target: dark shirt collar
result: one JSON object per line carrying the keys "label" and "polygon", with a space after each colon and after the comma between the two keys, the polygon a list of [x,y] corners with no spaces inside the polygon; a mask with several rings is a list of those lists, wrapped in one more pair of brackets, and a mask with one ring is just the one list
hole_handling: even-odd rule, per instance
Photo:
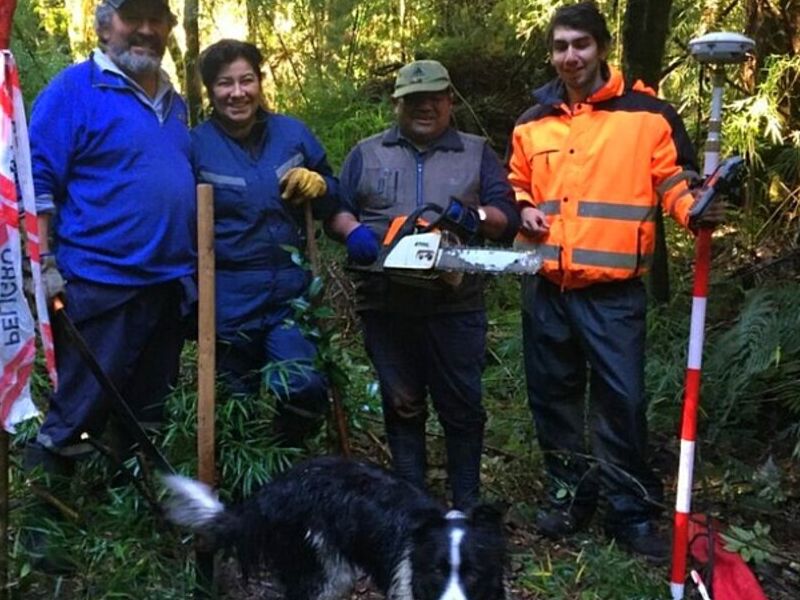
{"label": "dark shirt collar", "polygon": [[[534,101],[538,104],[553,106],[558,107],[563,103],[568,102],[568,97],[566,87],[561,79],[557,77],[534,91],[533,94]],[[591,96],[596,96],[598,91],[602,90],[608,85],[612,75],[612,71],[606,62],[601,65],[602,74],[605,84]],[[588,98],[587,101],[592,102]]]}
{"label": "dark shirt collar", "polygon": [[[456,129],[452,127],[448,127],[438,138],[428,145],[424,151],[433,151],[437,150],[450,151],[463,151],[464,147]],[[416,149],[413,143],[403,136],[396,124],[384,133],[382,140],[382,145],[406,145]]]}
{"label": "dark shirt collar", "polygon": [[250,133],[244,139],[235,139],[230,136],[222,125],[216,111],[212,112],[211,119],[220,132],[247,151],[253,159],[258,157],[268,137],[268,126],[269,112],[262,108],[258,108],[255,121]]}

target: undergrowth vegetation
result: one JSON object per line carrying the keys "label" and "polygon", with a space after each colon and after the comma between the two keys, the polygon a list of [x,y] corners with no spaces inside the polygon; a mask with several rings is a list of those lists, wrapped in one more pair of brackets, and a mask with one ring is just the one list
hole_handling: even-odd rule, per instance
{"label": "undergrowth vegetation", "polygon": [[[709,295],[694,507],[728,525],[727,543],[755,567],[773,600],[800,597],[800,479],[800,252],[798,245],[800,202],[800,118],[797,111],[799,57],[774,51],[780,38],[759,40],[767,48],[751,72],[737,72],[726,100],[723,138],[728,152],[745,154],[750,165],[743,205],[730,212],[730,223],[715,234],[712,282]],[[301,117],[322,141],[336,169],[357,140],[383,129],[393,119],[388,95],[396,67],[411,56],[437,57],[450,67],[459,95],[458,126],[490,137],[502,154],[512,122],[529,102],[528,90],[549,78],[542,29],[555,3],[539,0],[401,2],[417,13],[402,20],[393,2],[326,2],[340,9],[324,23],[313,21],[322,2],[301,2],[247,2],[266,23],[254,37],[267,51],[277,88],[270,95],[275,108]],[[26,480],[19,468],[21,449],[38,425],[30,421],[13,439],[11,481],[11,596],[24,599],[188,598],[194,593],[193,541],[164,523],[149,504],[160,495],[157,478],[133,459],[127,463],[144,484],[135,487],[101,456],[80,465],[78,475],[57,495],[63,506],[58,519],[31,518],[41,482]],[[484,383],[488,420],[482,479],[487,498],[506,504],[511,546],[509,573],[513,599],[652,599],[668,597],[667,572],[634,560],[606,541],[599,525],[568,543],[552,544],[536,536],[531,523],[543,495],[542,464],[526,402],[517,279],[501,277],[488,282],[489,342]],[[361,343],[350,283],[342,268],[342,248],[321,238],[325,300],[319,303],[322,282],[316,282],[308,299],[295,304],[296,316],[321,343],[320,360],[343,393],[355,454],[384,464],[388,460],[375,378]],[[668,503],[660,525],[670,527],[691,303],[693,248],[692,236],[667,223],[671,292],[669,301],[649,306],[647,381],[654,464],[666,481]],[[298,458],[337,450],[337,438],[330,424],[303,451],[282,449],[272,440],[273,397],[233,399],[220,387],[217,399],[217,463],[219,490],[224,500],[240,499]],[[699,145],[705,134],[709,83],[686,58],[685,42],[704,28],[745,29],[744,2],[733,2],[727,13],[715,2],[676,2],[661,92],[676,104]],[[14,32],[14,47],[28,101],[70,59],[64,11],[49,0],[21,0]],[[191,341],[184,352],[181,382],[168,401],[168,423],[155,440],[180,472],[196,474],[196,345]],[[45,530],[78,569],[75,577],[49,577],[34,572],[20,540],[25,530]],[[431,418],[428,435],[433,454],[429,477],[434,493],[445,495],[441,429]],[[299,26],[284,38],[272,25],[273,9],[295,16]],[[625,3],[600,2],[618,33]],[[47,384],[41,372],[34,375],[37,399],[46,405]]]}
{"label": "undergrowth vegetation", "polygon": [[[785,571],[791,574],[796,543],[788,520],[796,509],[797,482],[789,469],[797,460],[798,385],[800,290],[794,282],[747,289],[720,263],[709,299],[710,329],[706,348],[699,456],[696,472],[696,507],[730,524],[727,544],[747,558],[766,577]],[[511,539],[510,574],[515,598],[650,599],[666,597],[666,572],[631,558],[606,540],[599,527],[565,544],[546,543],[532,531],[531,522],[543,493],[541,456],[536,445],[525,398],[518,305],[519,282],[510,278],[490,281],[490,350],[484,379],[489,417],[483,473],[485,495],[508,506],[507,520]],[[13,546],[14,591],[27,598],[185,598],[193,594],[194,568],[191,541],[155,515],[139,490],[116,475],[115,468],[99,457],[81,466],[65,497],[74,518],[34,523],[26,522],[26,498],[30,498],[30,486],[15,469],[12,491],[15,527],[37,527],[49,532],[78,568],[78,578],[51,578],[33,572],[20,544]],[[671,486],[678,459],[674,433],[679,420],[690,296],[691,245],[672,256],[675,275],[673,301],[650,309],[647,376],[657,464]],[[274,445],[269,427],[273,400],[266,395],[246,401],[230,399],[220,387],[217,408],[218,484],[224,500],[240,498],[300,457],[336,450],[337,440],[330,426],[302,452]],[[344,389],[355,453],[383,463],[389,458],[381,432],[376,383],[358,339],[357,327],[331,326],[343,317],[311,301],[297,308],[297,318],[322,317],[326,325],[318,329],[326,362],[339,366],[335,376]],[[169,423],[157,440],[180,472],[196,473],[196,356],[193,342],[185,351],[181,384],[169,400]],[[439,426],[432,420],[429,431],[434,456],[429,477],[433,491],[444,496],[445,483]],[[128,465],[143,478],[152,497],[158,497],[158,483],[133,460]],[[15,440],[18,446],[34,428],[30,426]],[[671,507],[666,505],[663,523],[666,530]],[[340,277],[342,272],[332,269],[327,277]]]}

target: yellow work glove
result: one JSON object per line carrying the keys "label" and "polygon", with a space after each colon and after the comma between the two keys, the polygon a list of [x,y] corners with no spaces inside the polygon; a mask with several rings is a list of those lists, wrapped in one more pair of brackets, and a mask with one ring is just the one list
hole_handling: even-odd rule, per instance
{"label": "yellow work glove", "polygon": [[285,201],[295,205],[299,205],[307,201],[321,197],[327,192],[327,185],[323,177],[318,173],[302,167],[297,167],[288,170],[280,180],[281,198]]}

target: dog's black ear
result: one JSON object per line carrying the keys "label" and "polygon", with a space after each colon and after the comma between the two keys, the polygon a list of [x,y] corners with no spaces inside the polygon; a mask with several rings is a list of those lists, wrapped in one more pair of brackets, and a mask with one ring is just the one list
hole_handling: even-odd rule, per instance
{"label": "dog's black ear", "polygon": [[469,511],[468,519],[473,526],[481,528],[502,529],[503,519],[506,511],[508,507],[490,503],[483,503],[476,506]]}
{"label": "dog's black ear", "polygon": [[444,526],[445,520],[441,510],[434,508],[426,508],[413,511],[412,516],[412,534],[417,537],[425,534],[438,527]]}
{"label": "dog's black ear", "polygon": [[417,528],[427,528],[444,522],[442,511],[436,508],[426,508],[415,510],[413,514],[416,529]]}

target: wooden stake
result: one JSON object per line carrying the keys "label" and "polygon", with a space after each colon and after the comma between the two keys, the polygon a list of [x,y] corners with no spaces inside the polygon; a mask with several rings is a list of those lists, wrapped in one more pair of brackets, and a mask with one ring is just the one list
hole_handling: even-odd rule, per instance
{"label": "wooden stake", "polygon": [[[215,345],[215,265],[214,242],[214,208],[213,187],[208,184],[198,184],[197,189],[198,239],[198,399],[197,413],[198,476],[201,481],[211,486],[216,484],[215,447],[215,382],[216,378]],[[215,597],[214,574],[214,555],[199,538],[196,542],[196,579],[195,598],[202,599]]]}
{"label": "wooden stake", "polygon": [[197,189],[198,207],[198,283],[199,291],[198,318],[198,435],[198,474],[201,481],[211,486],[215,485],[215,422],[214,418],[215,404],[215,274],[213,187],[208,184],[198,184]]}

